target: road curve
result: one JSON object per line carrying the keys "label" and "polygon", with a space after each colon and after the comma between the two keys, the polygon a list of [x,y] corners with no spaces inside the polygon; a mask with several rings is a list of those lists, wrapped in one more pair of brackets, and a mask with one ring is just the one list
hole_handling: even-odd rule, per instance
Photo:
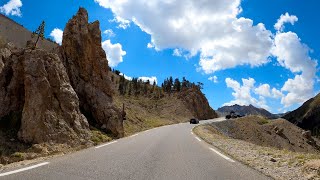
{"label": "road curve", "polygon": [[[118,180],[126,180],[130,179],[141,180],[147,179],[148,180],[173,180],[175,179],[180,180],[195,179],[193,180],[233,179],[237,180],[244,179],[269,179],[269,178],[250,168],[221,154],[212,147],[199,139],[190,132],[195,125],[186,123],[173,125],[157,128],[147,131],[100,146],[91,148],[71,154],[55,158],[45,162],[40,162],[34,167],[25,167],[25,169],[11,169],[4,172],[0,172],[0,179],[27,179],[40,180],[44,179],[53,180],[59,179],[78,180],[99,179]],[[211,120],[212,121],[221,121],[221,119]]]}

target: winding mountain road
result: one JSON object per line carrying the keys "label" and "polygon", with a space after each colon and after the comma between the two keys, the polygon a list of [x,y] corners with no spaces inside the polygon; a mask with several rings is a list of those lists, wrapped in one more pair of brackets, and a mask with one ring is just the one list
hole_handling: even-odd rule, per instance
{"label": "winding mountain road", "polygon": [[[127,180],[131,179],[140,180],[151,180],[155,179],[164,180],[173,180],[177,179],[185,180],[189,179],[200,180],[204,179],[212,180],[216,179],[218,180],[233,179],[237,180],[246,179],[262,180],[271,178],[265,176],[254,170],[224,155],[211,146],[199,139],[191,132],[194,125],[187,123],[179,124],[161,127],[139,133],[129,137],[124,138],[64,156],[53,158],[47,161],[17,169],[10,169],[0,172],[0,179],[26,180],[27,179],[43,179],[54,180],[58,179],[79,180],[97,179],[120,180]],[[208,121],[200,121],[203,123],[214,121],[221,121],[224,119],[216,119]]]}

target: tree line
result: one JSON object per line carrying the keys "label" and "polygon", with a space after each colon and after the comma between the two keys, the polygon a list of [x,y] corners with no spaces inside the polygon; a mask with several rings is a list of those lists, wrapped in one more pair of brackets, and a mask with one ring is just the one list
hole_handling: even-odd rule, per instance
{"label": "tree line", "polygon": [[111,75],[111,80],[118,85],[118,91],[120,95],[126,95],[130,96],[132,95],[137,96],[141,95],[152,96],[156,98],[160,98],[167,94],[171,95],[173,93],[182,91],[187,89],[194,88],[198,89],[199,90],[203,89],[203,83],[199,82],[196,83],[188,81],[184,76],[181,81],[177,78],[173,79],[173,77],[166,78],[161,84],[161,86],[158,86],[155,81],[151,84],[149,80],[145,81],[141,79],[135,77],[131,80],[127,80],[124,76],[119,70],[112,69],[112,72],[120,78],[117,78],[113,75]]}

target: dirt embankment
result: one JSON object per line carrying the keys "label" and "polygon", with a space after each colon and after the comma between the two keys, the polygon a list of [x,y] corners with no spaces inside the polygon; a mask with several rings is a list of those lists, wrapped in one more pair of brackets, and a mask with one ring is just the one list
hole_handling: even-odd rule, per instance
{"label": "dirt embankment", "polygon": [[279,149],[285,149],[296,152],[305,152],[318,153],[320,149],[320,141],[316,138],[306,136],[304,130],[283,119],[273,120],[269,120],[265,118],[257,116],[247,116],[249,117],[242,118],[235,120],[230,120],[211,124],[214,128],[218,129],[225,135],[232,138],[244,140],[258,145],[278,148]]}
{"label": "dirt embankment", "polygon": [[282,119],[276,120],[270,120],[256,116],[252,116],[239,119],[221,122],[196,127],[194,131],[197,135],[206,141],[237,160],[267,175],[276,179],[294,179],[298,180],[311,179],[320,179],[320,155],[318,149],[319,140],[315,138],[310,139],[309,134],[305,131]]}

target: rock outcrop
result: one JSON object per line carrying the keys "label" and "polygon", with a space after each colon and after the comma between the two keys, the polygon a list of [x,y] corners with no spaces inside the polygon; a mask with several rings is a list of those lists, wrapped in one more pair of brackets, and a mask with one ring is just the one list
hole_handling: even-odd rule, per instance
{"label": "rock outcrop", "polygon": [[[0,123],[13,126],[19,129],[18,138],[23,141],[29,143],[40,143],[44,142],[63,143],[67,143],[71,145],[78,145],[87,142],[90,138],[91,134],[89,129],[89,125],[84,115],[81,114],[79,107],[79,101],[77,95],[71,85],[67,74],[62,62],[57,54],[49,53],[43,50],[38,50],[25,49],[13,51],[10,57],[6,59],[5,65],[0,75]],[[12,116],[19,116],[19,122],[12,124]]]}
{"label": "rock outcrop", "polygon": [[1,74],[3,67],[4,69],[5,61],[6,59],[10,57],[11,53],[11,50],[15,49],[14,48],[12,44],[11,43],[7,43],[3,44],[0,43],[0,72]]}
{"label": "rock outcrop", "polygon": [[215,111],[211,108],[208,102],[208,101],[202,92],[197,88],[190,88],[182,90],[178,95],[178,98],[182,100],[186,106],[188,110],[192,113],[194,117],[202,120],[209,119],[217,118],[218,116]]}
{"label": "rock outcrop", "polygon": [[88,23],[88,14],[86,10],[81,7],[78,12],[66,25],[63,35],[63,40],[61,50],[61,55],[72,85],[78,96],[80,101],[80,107],[82,112],[87,118],[90,123],[104,127],[113,134],[118,137],[122,137],[124,135],[123,128],[123,119],[121,115],[121,110],[114,106],[112,97],[113,93],[113,90],[111,86],[111,81],[108,76],[109,71],[108,62],[106,58],[106,55],[101,45],[101,33],[98,20],[92,23]]}

